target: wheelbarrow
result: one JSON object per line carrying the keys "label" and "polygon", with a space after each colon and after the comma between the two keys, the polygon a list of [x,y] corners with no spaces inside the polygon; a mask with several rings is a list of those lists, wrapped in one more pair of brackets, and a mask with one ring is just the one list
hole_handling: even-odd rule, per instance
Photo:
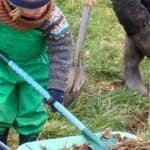
{"label": "wheelbarrow", "polygon": [[[102,150],[106,150],[106,148],[99,147],[99,149],[94,149],[92,141],[88,140],[85,136],[79,135],[75,136],[71,136],[58,138],[52,139],[43,140],[31,142],[26,143],[19,146],[17,150],[74,150],[73,147],[73,146],[77,146],[80,147],[80,145],[86,145],[93,150]],[[105,147],[111,148],[113,146],[117,144],[117,140],[115,138],[111,137],[108,139],[104,139],[103,136],[104,133],[102,132],[98,133],[93,133],[95,137],[96,135],[105,145]],[[125,132],[114,132],[116,131],[110,133],[113,135],[118,134],[122,137],[127,137],[131,139],[135,139],[136,137],[135,135]]]}
{"label": "wheelbarrow", "polygon": [[[61,104],[57,101],[56,101],[52,103],[54,108],[59,112],[69,121],[77,128],[79,129],[82,134],[81,136],[77,136],[61,138],[49,140],[39,141],[35,142],[27,143],[24,145],[20,146],[17,150],[42,150],[42,147],[40,146],[47,147],[44,149],[43,147],[43,150],[57,150],[64,149],[62,148],[68,144],[66,143],[70,144],[67,146],[71,146],[73,144],[80,144],[85,143],[93,150],[109,150],[107,149],[117,144],[118,141],[117,140],[113,135],[110,135],[109,138],[103,138],[103,134],[97,133],[93,133],[67,109]],[[1,59],[17,74],[21,77],[29,84],[40,94],[42,95],[44,99],[49,100],[51,99],[51,96],[47,90],[46,90],[38,83],[28,74],[19,66],[12,60],[1,50],[0,51],[0,59]],[[119,133],[122,135],[124,135],[129,138],[136,138],[136,136],[126,132],[125,133],[121,132]]]}

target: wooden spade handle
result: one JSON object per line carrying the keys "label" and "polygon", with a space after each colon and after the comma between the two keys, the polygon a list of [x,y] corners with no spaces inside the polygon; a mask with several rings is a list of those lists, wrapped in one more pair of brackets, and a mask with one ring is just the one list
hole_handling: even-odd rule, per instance
{"label": "wooden spade handle", "polygon": [[77,68],[78,67],[81,65],[80,62],[81,64],[80,60],[81,62],[80,58],[81,60],[80,56],[81,50],[83,46],[86,34],[88,23],[90,15],[91,9],[92,4],[94,0],[85,0],[85,3],[83,7],[82,17],[79,30],[77,41],[74,55],[74,64]]}
{"label": "wooden spade handle", "polygon": [[97,0],[85,0],[85,3],[83,4],[90,6],[94,5],[92,4]]}

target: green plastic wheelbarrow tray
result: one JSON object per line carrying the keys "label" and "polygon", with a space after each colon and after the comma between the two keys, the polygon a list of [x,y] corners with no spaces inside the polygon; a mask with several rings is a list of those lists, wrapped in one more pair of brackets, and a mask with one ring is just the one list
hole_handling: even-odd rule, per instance
{"label": "green plastic wheelbarrow tray", "polygon": [[[92,147],[92,145],[91,141],[88,141],[85,137],[81,135],[76,135],[78,136],[71,136],[58,138],[52,139],[42,140],[31,142],[26,143],[18,147],[17,150],[63,150],[65,148],[70,148],[68,149],[72,150],[73,145],[75,145],[79,146],[83,144],[85,144],[89,146],[90,147]],[[113,138],[106,139],[102,138],[104,133],[102,132],[98,133],[94,133],[94,135],[96,135],[98,137],[110,148],[115,145],[117,141]],[[122,132],[114,131],[113,130],[112,135],[118,134],[122,137],[127,137],[131,139],[135,139],[138,138],[134,135],[126,132]],[[99,148],[99,150],[104,150],[101,148]]]}

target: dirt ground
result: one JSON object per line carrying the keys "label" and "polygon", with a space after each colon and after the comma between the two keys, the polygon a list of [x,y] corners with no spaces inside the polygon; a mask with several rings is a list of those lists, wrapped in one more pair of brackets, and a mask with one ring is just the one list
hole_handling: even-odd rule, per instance
{"label": "dirt ground", "polygon": [[129,139],[125,137],[123,138],[120,137],[120,135],[114,135],[118,140],[119,141],[117,145],[112,148],[111,150],[150,150],[150,140],[145,140],[140,138],[136,139],[132,140],[134,139]]}
{"label": "dirt ground", "polygon": [[[118,144],[113,147],[108,149],[109,150],[150,150],[150,140],[148,141],[147,139],[147,141],[143,139],[139,138],[135,140],[126,138],[127,137],[120,138],[122,137],[118,134],[117,134],[113,136],[118,139],[118,142],[119,140]],[[78,145],[80,146],[74,145],[70,148],[69,148],[66,147],[61,150],[93,150],[85,144],[81,145]]]}
{"label": "dirt ground", "polygon": [[130,124],[127,128],[127,130],[131,131],[131,132],[136,134],[138,131],[142,131],[144,129],[148,127],[148,122],[149,112],[149,108],[145,108],[144,110],[141,110],[137,113],[132,112],[132,110],[130,110],[130,113],[133,114],[131,117],[132,122]]}
{"label": "dirt ground", "polygon": [[68,148],[66,147],[61,150],[93,150],[85,144],[82,145],[78,145],[80,146],[74,145],[73,144],[72,148]]}

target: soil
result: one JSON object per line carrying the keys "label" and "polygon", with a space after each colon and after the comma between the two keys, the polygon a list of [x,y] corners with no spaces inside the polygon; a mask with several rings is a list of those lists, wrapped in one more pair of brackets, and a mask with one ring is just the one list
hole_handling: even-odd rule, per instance
{"label": "soil", "polygon": [[[114,137],[119,140],[118,144],[113,147],[107,150],[150,150],[150,141],[139,138],[137,139],[128,139],[127,137],[123,137],[123,139],[119,134],[115,134]],[[61,149],[64,150],[93,150],[89,147],[87,146],[89,145],[84,144],[82,145],[74,145],[70,148],[64,147],[66,148]]]}
{"label": "soil", "polygon": [[133,133],[136,133],[143,130],[148,127],[148,120],[149,112],[149,108],[144,108],[144,110],[142,110],[137,113],[133,112],[133,110],[130,110],[129,113],[132,114],[130,120],[132,120],[132,121],[128,127],[128,130]]}
{"label": "soil", "polygon": [[73,145],[72,148],[68,148],[66,147],[61,150],[92,150],[88,145],[84,144],[82,145]]}
{"label": "soil", "polygon": [[119,141],[117,145],[110,149],[111,150],[150,150],[150,142],[148,139],[147,141],[143,139],[140,138],[136,139],[129,139],[125,137],[121,138],[119,134],[115,134],[117,135],[114,135],[118,140]]}

